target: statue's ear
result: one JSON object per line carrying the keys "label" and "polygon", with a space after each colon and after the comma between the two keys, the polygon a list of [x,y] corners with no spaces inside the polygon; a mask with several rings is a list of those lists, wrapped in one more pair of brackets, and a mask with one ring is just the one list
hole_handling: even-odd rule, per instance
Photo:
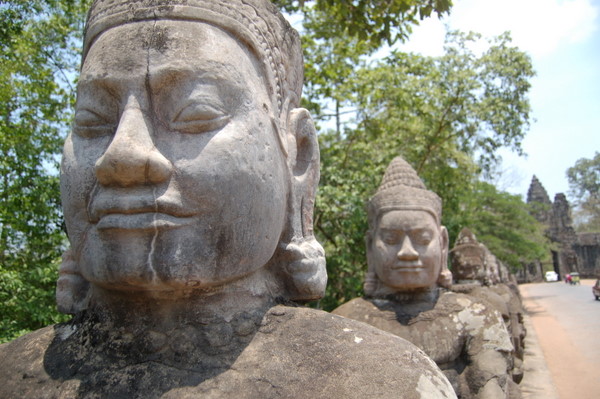
{"label": "statue's ear", "polygon": [[448,253],[449,239],[447,230],[445,226],[441,226],[440,231],[441,258],[441,267],[440,274],[437,281],[439,286],[446,288],[450,288],[452,281],[452,274],[448,267]]}
{"label": "statue's ear", "polygon": [[447,267],[448,254],[449,248],[449,239],[448,232],[445,226],[441,226],[440,231],[440,236],[442,252],[442,264],[446,266]]}
{"label": "statue's ear", "polygon": [[320,163],[318,141],[316,131],[311,117],[306,109],[299,108],[291,111],[288,120],[287,133],[288,165],[291,177],[287,230],[283,237],[284,242],[280,244],[287,276],[287,289],[289,298],[298,301],[307,301],[321,298],[324,293],[327,280],[324,251],[322,247],[316,240],[313,233],[313,212],[317,186],[319,181],[319,167]]}
{"label": "statue's ear", "polygon": [[374,262],[371,257],[372,257],[373,253],[373,246],[372,248],[374,236],[373,238],[374,233],[372,229],[372,227],[371,226],[367,232],[366,231],[365,238],[365,246],[367,261],[368,268],[368,272],[374,272],[372,265],[374,264]]}
{"label": "statue's ear", "polygon": [[294,215],[293,226],[295,233],[304,236],[313,236],[313,211],[316,192],[320,176],[320,159],[317,135],[312,119],[308,111],[302,107],[290,111],[287,130],[288,134],[288,164],[292,175],[291,200],[292,212],[300,211],[299,215]]}
{"label": "statue's ear", "polygon": [[373,251],[373,231],[371,227],[365,235],[365,241],[367,261],[367,271],[364,278],[363,289],[365,296],[370,297],[376,294],[377,289],[379,285],[379,279],[375,271],[374,264],[374,260],[372,259]]}

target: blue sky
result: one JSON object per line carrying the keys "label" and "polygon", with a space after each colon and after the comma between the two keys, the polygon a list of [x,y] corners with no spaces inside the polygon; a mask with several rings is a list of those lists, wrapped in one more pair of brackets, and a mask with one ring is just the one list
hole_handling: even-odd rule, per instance
{"label": "blue sky", "polygon": [[596,151],[600,151],[600,0],[454,0],[454,6],[450,16],[440,21],[434,18],[426,20],[416,27],[409,42],[401,47],[404,51],[413,51],[428,55],[441,55],[446,23],[452,29],[481,32],[485,37],[495,36],[505,31],[511,31],[514,44],[530,55],[537,75],[532,81],[530,99],[534,121],[522,145],[528,157],[520,157],[508,151],[502,151],[503,162],[502,173],[496,182],[499,188],[525,197],[533,174],[537,176],[546,189],[551,199],[559,192],[567,194],[569,188],[565,171],[581,158],[592,158]]}

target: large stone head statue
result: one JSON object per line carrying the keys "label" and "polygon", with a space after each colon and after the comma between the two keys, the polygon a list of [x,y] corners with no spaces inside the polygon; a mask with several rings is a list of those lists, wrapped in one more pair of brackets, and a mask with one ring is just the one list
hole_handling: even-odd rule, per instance
{"label": "large stone head statue", "polygon": [[412,167],[400,157],[396,157],[388,166],[379,189],[368,204],[368,214],[369,230],[366,236],[368,268],[364,289],[367,296],[383,296],[394,293],[432,290],[437,286],[448,286],[451,282],[451,274],[447,268],[448,236],[446,228],[441,225],[441,200],[437,195],[426,188]]}
{"label": "large stone head statue", "polygon": [[57,293],[60,310],[72,314],[87,307],[95,291],[138,292],[169,296],[245,288],[290,300],[309,300],[322,296],[326,282],[324,253],[312,234],[313,203],[319,176],[319,154],[313,123],[306,109],[298,108],[303,80],[302,56],[298,36],[268,0],[233,0],[226,3],[209,0],[96,0],[88,14],[73,130],[65,142],[61,172],[62,201],[71,248],[64,256]]}

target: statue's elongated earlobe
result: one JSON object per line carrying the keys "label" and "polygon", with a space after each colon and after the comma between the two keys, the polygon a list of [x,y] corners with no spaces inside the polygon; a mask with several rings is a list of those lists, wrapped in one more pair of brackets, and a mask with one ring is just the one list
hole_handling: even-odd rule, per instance
{"label": "statue's elongated earlobe", "polygon": [[69,249],[64,252],[59,270],[59,277],[57,283],[56,292],[57,308],[61,313],[70,314],[75,314],[87,309],[89,300],[90,286],[89,282],[81,276],[76,260],[72,257],[72,251]]}
{"label": "statue's elongated earlobe", "polygon": [[324,250],[314,237],[313,230],[313,212],[315,197],[319,179],[319,152],[317,136],[312,119],[306,109],[294,109],[289,114],[287,134],[289,143],[288,164],[291,176],[291,182],[287,230],[279,249],[282,253],[282,258],[286,276],[286,284],[289,300],[304,301],[319,299],[324,295],[327,278]]}
{"label": "statue's elongated earlobe", "polygon": [[327,281],[326,263],[324,251],[321,245],[312,237],[301,241],[297,243],[288,243],[284,249],[285,269],[288,275],[289,279],[287,286],[290,299],[297,301],[307,301],[320,299],[324,294]]}

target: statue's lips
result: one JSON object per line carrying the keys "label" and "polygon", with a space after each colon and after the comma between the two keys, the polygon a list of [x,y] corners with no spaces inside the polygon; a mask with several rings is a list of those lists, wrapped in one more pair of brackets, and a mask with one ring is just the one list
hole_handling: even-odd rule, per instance
{"label": "statue's lips", "polygon": [[160,198],[156,200],[145,196],[130,196],[114,197],[103,195],[94,199],[90,208],[89,215],[90,222],[94,223],[99,230],[117,229],[122,230],[151,230],[180,227],[193,223],[196,218],[194,214],[182,210],[182,206],[177,202]]}
{"label": "statue's lips", "polygon": [[181,227],[193,223],[194,217],[178,217],[164,213],[154,212],[144,212],[142,213],[113,213],[102,216],[98,221],[96,226],[98,230],[107,230],[111,229],[120,230],[154,231],[160,229],[165,229]]}
{"label": "statue's lips", "polygon": [[406,261],[404,262],[400,262],[395,264],[391,266],[391,269],[397,271],[419,271],[424,269],[424,268],[423,264],[419,261]]}

